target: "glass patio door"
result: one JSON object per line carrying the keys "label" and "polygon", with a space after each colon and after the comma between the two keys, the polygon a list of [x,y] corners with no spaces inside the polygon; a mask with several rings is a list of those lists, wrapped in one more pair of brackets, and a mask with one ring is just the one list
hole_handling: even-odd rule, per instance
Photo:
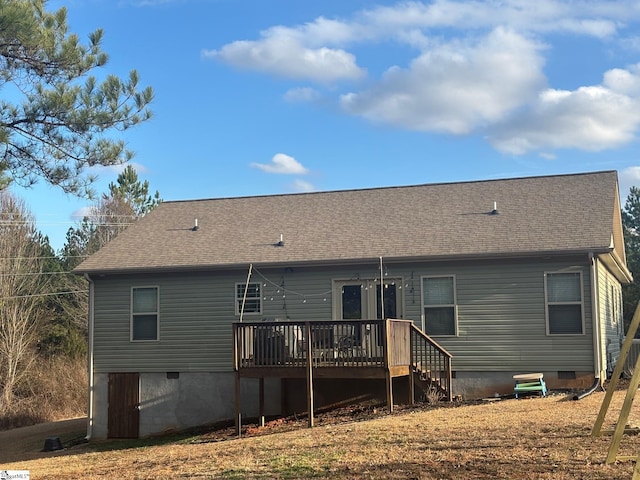
{"label": "glass patio door", "polygon": [[334,281],[334,318],[347,320],[378,319],[383,318],[382,311],[382,304],[384,301],[384,318],[402,318],[402,311],[398,287],[401,283],[401,279],[386,279],[382,289],[378,282],[372,280],[362,280]]}
{"label": "glass patio door", "polygon": [[[400,279],[386,279],[382,290],[379,283],[371,280],[362,280],[334,281],[334,297],[333,314],[335,319],[346,320],[369,320],[382,318],[382,305],[384,301],[384,318],[402,318],[401,303],[397,286],[402,284]],[[350,332],[336,332],[337,342],[351,334],[350,343],[360,346],[370,354],[378,351],[383,345],[383,331],[380,326],[374,327],[365,324],[356,328],[347,325],[343,328],[351,328]]]}

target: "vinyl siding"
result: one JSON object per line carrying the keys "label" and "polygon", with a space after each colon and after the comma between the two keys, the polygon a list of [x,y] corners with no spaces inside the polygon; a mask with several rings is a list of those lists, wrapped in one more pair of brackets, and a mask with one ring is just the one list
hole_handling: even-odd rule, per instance
{"label": "vinyl siding", "polygon": [[604,360],[603,367],[608,374],[612,373],[619,355],[623,334],[622,303],[622,289],[620,283],[602,263],[598,261],[598,282],[597,287],[599,316],[601,336],[601,356]]}
{"label": "vinyl siding", "polygon": [[[503,263],[468,265],[454,269],[448,266],[429,269],[429,274],[456,273],[458,316],[458,335],[454,337],[434,337],[438,342],[453,354],[453,370],[480,371],[522,371],[593,370],[589,270],[585,258],[569,262]],[[544,273],[558,271],[582,271],[584,333],[580,335],[547,335],[544,286]]]}
{"label": "vinyl siding", "polygon": [[[422,326],[421,277],[434,275],[456,275],[458,335],[454,337],[436,337],[437,341],[454,355],[453,364],[456,371],[545,371],[564,370],[591,371],[593,367],[589,270],[587,258],[583,256],[560,261],[530,260],[455,262],[412,264],[384,263],[389,278],[402,279],[397,287],[404,318],[414,320],[417,326]],[[100,372],[231,371],[232,366],[231,323],[239,318],[234,314],[235,284],[246,282],[247,271],[236,270],[204,273],[95,277],[94,369]],[[330,268],[261,269],[254,271],[251,281],[260,281],[263,286],[263,312],[259,315],[245,315],[245,321],[265,319],[324,320],[333,318],[332,280],[380,279],[379,265],[372,263]],[[582,272],[584,335],[546,335],[544,273],[565,270]],[[130,342],[130,304],[131,286],[159,286],[160,338],[158,342]]]}
{"label": "vinyl siding", "polygon": [[[202,371],[214,372],[229,371],[232,367],[232,336],[231,323],[240,319],[234,314],[235,282],[246,282],[246,272],[229,272],[152,276],[116,276],[95,279],[95,290],[94,367],[96,372],[148,372],[171,371],[195,372]],[[159,311],[160,333],[158,342],[130,342],[130,296],[131,286],[159,286]],[[275,294],[277,288],[269,289],[269,299],[263,302],[263,315],[245,315],[245,321],[252,321],[268,318],[302,318],[312,320],[331,319],[331,299],[330,292],[326,297],[310,297],[305,305],[296,301],[287,311],[286,298]],[[295,289],[312,294],[330,289],[330,279],[327,287],[328,275],[307,275],[296,276]],[[280,277],[271,272],[269,278],[277,278],[280,283]]]}

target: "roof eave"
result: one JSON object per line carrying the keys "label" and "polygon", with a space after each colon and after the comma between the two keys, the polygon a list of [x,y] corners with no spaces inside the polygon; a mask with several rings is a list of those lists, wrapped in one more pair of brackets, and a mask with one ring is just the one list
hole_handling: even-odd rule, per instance
{"label": "roof eave", "polygon": [[[524,251],[520,252],[499,252],[447,255],[390,256],[382,256],[385,262],[401,263],[406,262],[446,262],[479,260],[531,258],[568,256],[595,254],[610,254],[624,278],[631,279],[631,274],[620,262],[609,246],[596,248],[582,249],[552,250],[533,252]],[[73,273],[79,275],[118,275],[186,272],[198,272],[216,270],[231,270],[247,268],[253,262],[238,262],[240,263],[190,265],[101,269],[74,269]],[[380,256],[375,257],[345,258],[305,261],[298,260],[273,262],[256,262],[252,265],[264,268],[274,268],[289,267],[293,265],[311,267],[329,267],[327,266],[369,264],[373,262],[379,262]]]}
{"label": "roof eave", "polygon": [[618,255],[614,249],[610,248],[608,252],[599,253],[599,257],[616,278],[623,284],[629,284],[633,282],[633,275],[624,262]]}

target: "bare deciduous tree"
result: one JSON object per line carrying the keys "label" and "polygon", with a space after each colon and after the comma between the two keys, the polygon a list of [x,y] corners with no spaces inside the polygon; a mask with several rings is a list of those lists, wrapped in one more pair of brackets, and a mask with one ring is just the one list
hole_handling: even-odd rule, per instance
{"label": "bare deciduous tree", "polygon": [[0,412],[10,410],[14,401],[15,390],[21,379],[28,371],[35,357],[35,344],[38,325],[39,309],[42,303],[41,293],[47,288],[48,279],[41,274],[43,270],[43,261],[40,255],[40,245],[36,240],[37,232],[31,215],[22,201],[5,191],[0,193]]}

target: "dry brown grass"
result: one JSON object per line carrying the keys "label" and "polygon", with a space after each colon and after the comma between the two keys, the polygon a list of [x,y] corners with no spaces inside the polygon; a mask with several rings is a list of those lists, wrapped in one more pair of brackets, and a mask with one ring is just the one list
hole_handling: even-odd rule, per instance
{"label": "dry brown grass", "polygon": [[[7,464],[1,468],[30,470],[32,479],[46,478],[67,479],[87,478],[152,479],[158,478],[273,479],[315,478],[348,479],[386,478],[391,479],[631,479],[633,462],[623,462],[606,466],[604,462],[611,440],[609,436],[591,438],[590,432],[605,394],[600,392],[577,402],[558,395],[546,398],[514,399],[471,405],[432,409],[406,408],[392,415],[380,415],[371,420],[319,426],[313,429],[299,428],[295,430],[261,435],[259,431],[249,437],[221,440],[213,434],[157,439],[154,445],[142,446],[144,442],[109,442],[74,447],[63,452],[39,455],[43,458]],[[619,455],[636,455],[640,453],[640,436],[624,436]],[[611,428],[616,421],[625,392],[620,390],[615,395],[605,426]],[[638,415],[633,409],[629,423],[637,423]]]}
{"label": "dry brown grass", "polygon": [[0,412],[0,430],[4,430],[34,424],[79,416],[86,413],[87,401],[87,372],[86,359],[71,359],[64,357],[54,357],[46,359],[41,359],[35,364],[21,383],[19,390],[11,407]]}

